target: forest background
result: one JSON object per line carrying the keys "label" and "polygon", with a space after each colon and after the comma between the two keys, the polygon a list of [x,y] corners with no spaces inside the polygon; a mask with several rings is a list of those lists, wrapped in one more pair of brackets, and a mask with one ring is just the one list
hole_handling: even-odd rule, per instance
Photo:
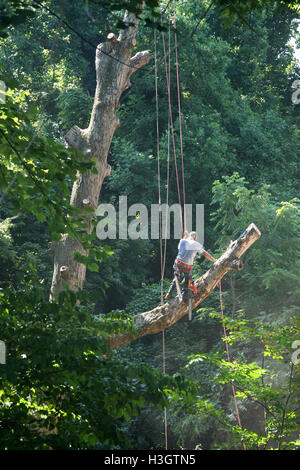
{"label": "forest background", "polygon": [[[194,313],[192,323],[185,317],[162,334],[148,336],[107,354],[105,337],[131,327],[132,315],[151,309],[160,303],[161,267],[159,240],[92,240],[93,249],[87,263],[88,273],[83,292],[62,294],[56,302],[48,301],[53,268],[51,248],[70,224],[80,232],[68,201],[76,171],[85,172],[91,165],[64,144],[64,135],[73,125],[88,126],[95,88],[95,47],[122,26],[123,12],[118,2],[59,1],[42,2],[7,2],[1,5],[1,78],[7,89],[0,105],[0,218],[0,339],[6,345],[6,363],[0,365],[0,449],[164,449],[168,438],[168,449],[299,449],[299,329],[299,106],[294,92],[300,70],[291,40],[297,45],[299,15],[297,2],[246,2],[230,3],[189,0],[175,1],[186,195],[188,204],[205,204],[205,248],[217,258],[253,221],[263,235],[243,256],[244,270],[227,274],[222,283],[225,318],[221,317],[219,291],[215,290]],[[100,201],[117,205],[119,195],[127,195],[129,205],[138,202],[150,206],[158,202],[156,111],[154,51],[156,45],[158,61],[159,134],[162,201],[166,198],[166,180],[170,137],[167,88],[164,68],[162,35],[171,42],[170,65],[170,87],[173,109],[178,109],[176,79],[173,18],[169,28],[168,13],[173,14],[173,2],[162,1],[163,28],[156,2],[146,2],[137,37],[137,50],[150,50],[153,59],[132,77],[132,86],[122,95],[117,113],[121,124],[114,136],[108,158],[113,171],[103,184]],[[171,281],[177,240],[168,240],[164,292]],[[177,202],[176,173],[170,156],[169,205]],[[210,267],[210,262],[200,257],[192,272],[197,278]],[[226,326],[231,359],[227,361],[222,327]],[[241,427],[238,423],[230,384],[234,383]],[[174,113],[175,138],[179,149],[179,117]]]}

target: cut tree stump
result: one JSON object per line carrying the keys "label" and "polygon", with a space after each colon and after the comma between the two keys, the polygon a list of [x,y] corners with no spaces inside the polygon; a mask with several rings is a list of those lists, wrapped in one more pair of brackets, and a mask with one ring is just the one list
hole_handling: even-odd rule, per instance
{"label": "cut tree stump", "polygon": [[[235,241],[231,242],[227,250],[212,266],[203,276],[195,281],[199,293],[193,298],[192,305],[193,310],[214,290],[226,273],[231,270],[239,270],[243,269],[243,264],[240,258],[243,254],[261,235],[257,227],[252,222],[248,227]],[[188,313],[188,304],[183,301],[180,302],[178,296],[168,303],[158,306],[152,310],[138,314],[134,316],[134,324],[135,332],[134,336],[131,332],[125,333],[121,333],[111,336],[107,340],[110,349],[114,349],[131,342],[146,335],[158,333],[171,326],[181,319],[182,317]]]}

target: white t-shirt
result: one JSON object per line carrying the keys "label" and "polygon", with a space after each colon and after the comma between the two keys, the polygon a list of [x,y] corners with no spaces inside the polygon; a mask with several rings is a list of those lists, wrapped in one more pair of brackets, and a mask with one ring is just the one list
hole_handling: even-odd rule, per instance
{"label": "white t-shirt", "polygon": [[186,239],[182,239],[179,244],[178,250],[178,254],[177,258],[181,261],[186,264],[192,265],[195,257],[198,253],[202,253],[204,250],[203,246],[198,242],[195,240]]}

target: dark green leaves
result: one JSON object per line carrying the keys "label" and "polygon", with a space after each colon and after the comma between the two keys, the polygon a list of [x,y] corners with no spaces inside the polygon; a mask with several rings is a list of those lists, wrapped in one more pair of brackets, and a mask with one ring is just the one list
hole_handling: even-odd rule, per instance
{"label": "dark green leaves", "polygon": [[[151,369],[147,366],[120,359],[116,353],[107,351],[105,339],[107,333],[112,334],[129,327],[121,313],[112,312],[110,321],[105,317],[95,317],[90,311],[90,306],[84,306],[84,295],[65,292],[61,294],[57,303],[49,303],[44,299],[42,290],[36,288],[31,290],[7,291],[0,298],[1,339],[7,344],[7,364],[1,368],[0,405],[0,425],[10,431],[1,434],[0,445],[2,449],[24,449],[61,448],[86,449],[97,444],[110,445],[129,445],[125,434],[121,433],[121,418],[130,419],[146,403],[151,403],[161,408],[180,397],[190,400],[192,388],[190,384],[180,377],[169,377]],[[81,306],[77,305],[78,298],[83,302]],[[107,358],[103,355],[108,352]]]}
{"label": "dark green leaves", "polygon": [[17,25],[25,22],[29,18],[34,16],[34,11],[30,2],[26,1],[26,0],[21,2],[17,0],[12,0],[4,1],[2,0],[0,4],[0,36],[4,37],[7,35],[7,31],[6,31],[9,26],[17,26]]}

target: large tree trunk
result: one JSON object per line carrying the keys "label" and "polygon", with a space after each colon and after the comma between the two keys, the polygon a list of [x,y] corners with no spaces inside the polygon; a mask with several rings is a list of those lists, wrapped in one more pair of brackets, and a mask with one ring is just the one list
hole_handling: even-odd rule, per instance
{"label": "large tree trunk", "polygon": [[[107,162],[107,158],[113,135],[120,123],[116,113],[120,97],[124,90],[130,86],[130,76],[150,60],[150,53],[146,51],[140,52],[132,57],[132,51],[136,44],[136,36],[139,20],[134,14],[126,12],[124,19],[126,29],[122,30],[117,39],[113,33],[108,34],[107,41],[98,46],[96,52],[96,88],[93,107],[90,122],[88,128],[83,130],[76,126],[72,127],[65,137],[67,144],[76,151],[81,151],[87,159],[96,158],[97,174],[88,171],[83,174],[79,174],[73,186],[71,197],[71,204],[77,209],[85,211],[87,207],[97,209],[101,188],[104,180],[110,173],[110,167]],[[54,244],[54,267],[50,298],[52,300],[66,287],[75,291],[82,288],[86,277],[86,265],[74,260],[73,253],[77,252],[88,257],[88,250],[84,248],[78,239],[65,234],[60,242]],[[87,233],[91,233],[93,229],[91,221],[91,215],[87,213]]]}
{"label": "large tree trunk", "polygon": [[[250,224],[248,228],[242,233],[238,239],[231,243],[227,250],[205,274],[195,282],[199,293],[193,298],[192,307],[195,308],[208,296],[219,283],[225,274],[232,269],[237,270],[243,269],[243,264],[240,258],[245,251],[261,236],[260,232],[254,224]],[[157,307],[150,311],[138,314],[134,316],[134,322],[135,334],[129,333],[120,333],[109,338],[108,342],[110,349],[113,349],[129,343],[143,336],[159,332],[169,327],[175,323],[188,313],[188,305],[184,302],[180,302],[178,296],[169,303]]]}

